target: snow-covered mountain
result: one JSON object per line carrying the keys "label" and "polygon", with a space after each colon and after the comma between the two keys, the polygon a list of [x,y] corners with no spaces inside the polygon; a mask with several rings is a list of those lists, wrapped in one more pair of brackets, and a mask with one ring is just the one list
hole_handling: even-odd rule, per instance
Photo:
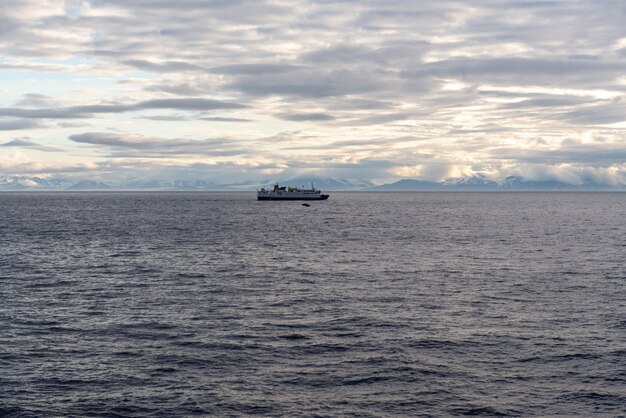
{"label": "snow-covered mountain", "polygon": [[134,179],[123,181],[113,182],[96,180],[84,178],[71,179],[67,178],[59,177],[50,178],[46,179],[38,177],[18,176],[0,176],[0,190],[11,191],[35,191],[40,190],[44,191],[65,190],[223,190],[228,189],[228,187],[213,183],[202,179],[186,180],[175,179],[171,180],[161,180],[149,178],[145,179]]}
{"label": "snow-covered mountain", "polygon": [[393,183],[392,183],[375,186],[368,190],[375,191],[422,191],[441,190],[442,184],[434,182],[412,179],[402,179]]}
{"label": "snow-covered mountain", "polygon": [[35,176],[34,177],[18,176],[0,176],[0,190],[13,190],[17,191],[24,190],[62,190],[70,187],[73,183],[62,178],[48,178],[48,179]]}
{"label": "snow-covered mountain", "polygon": [[319,176],[308,176],[304,175],[279,182],[281,186],[309,187],[312,183],[316,188],[324,191],[329,190],[363,190],[373,187],[373,183],[363,180],[341,179]]}
{"label": "snow-covered mountain", "polygon": [[446,179],[442,184],[443,186],[448,187],[455,190],[494,190],[499,188],[499,185],[496,181],[489,179],[482,175],[475,175],[475,176],[459,178],[454,178]]}
{"label": "snow-covered mountain", "polygon": [[371,188],[371,190],[380,191],[564,191],[587,190],[626,190],[626,185],[613,185],[588,181],[580,185],[572,184],[553,180],[539,181],[528,180],[517,176],[509,176],[498,182],[480,175],[469,177],[448,179],[442,182],[434,182],[411,179],[403,179],[393,183],[381,185]]}
{"label": "snow-covered mountain", "polygon": [[608,186],[589,182],[584,185],[577,185],[553,180],[545,181],[537,181],[527,180],[517,176],[509,176],[504,179],[500,186],[504,190],[571,190],[594,189],[600,189],[607,188]]}
{"label": "snow-covered mountain", "polygon": [[105,183],[97,181],[89,180],[81,180],[77,182],[66,188],[66,190],[110,190],[111,186]]}

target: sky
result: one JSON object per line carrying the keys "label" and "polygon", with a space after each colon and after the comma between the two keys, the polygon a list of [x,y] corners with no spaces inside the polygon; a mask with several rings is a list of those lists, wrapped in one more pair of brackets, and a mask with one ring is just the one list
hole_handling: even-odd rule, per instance
{"label": "sky", "polygon": [[154,178],[202,179],[219,183],[284,179],[302,175],[316,175],[381,183],[406,178],[436,181],[478,175],[497,180],[514,174],[531,180],[557,180],[577,184],[587,181],[626,185],[626,1],[397,0],[393,1],[303,0],[4,0],[0,2],[0,175],[83,178],[107,182]]}

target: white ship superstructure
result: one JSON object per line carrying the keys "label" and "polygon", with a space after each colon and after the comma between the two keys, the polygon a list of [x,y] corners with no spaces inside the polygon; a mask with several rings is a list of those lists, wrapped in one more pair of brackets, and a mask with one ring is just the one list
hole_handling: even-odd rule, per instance
{"label": "white ship superstructure", "polygon": [[278,183],[274,185],[273,189],[267,189],[263,188],[257,191],[257,196],[258,200],[325,200],[330,196],[326,194],[321,194],[321,190],[316,189],[312,184],[310,189],[306,189],[295,187],[291,187],[279,186]]}

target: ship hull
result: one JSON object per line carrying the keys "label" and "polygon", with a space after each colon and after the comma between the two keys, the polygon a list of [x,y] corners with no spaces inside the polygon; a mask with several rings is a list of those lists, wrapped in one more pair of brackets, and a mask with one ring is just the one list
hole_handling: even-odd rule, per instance
{"label": "ship hull", "polygon": [[322,195],[316,196],[309,196],[311,197],[299,196],[290,197],[284,196],[257,196],[258,200],[269,201],[269,200],[276,201],[293,201],[304,200],[311,201],[324,200],[328,199],[329,195]]}

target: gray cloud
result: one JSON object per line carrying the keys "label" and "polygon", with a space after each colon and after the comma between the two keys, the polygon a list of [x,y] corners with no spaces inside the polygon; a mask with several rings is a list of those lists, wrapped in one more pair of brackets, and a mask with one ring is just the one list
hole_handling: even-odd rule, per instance
{"label": "gray cloud", "polygon": [[174,73],[189,71],[200,71],[207,70],[202,67],[185,62],[179,61],[169,61],[161,63],[157,63],[145,60],[131,59],[133,60],[125,60],[120,63],[142,70],[160,73],[169,73],[176,72]]}
{"label": "gray cloud", "polygon": [[421,65],[415,69],[402,71],[402,77],[422,79],[435,77],[440,78],[451,77],[468,80],[495,83],[511,83],[517,85],[545,85],[554,86],[575,85],[579,87],[602,83],[615,79],[623,74],[625,64],[621,62],[605,62],[582,60],[507,57],[503,58],[484,58],[460,57]]}
{"label": "gray cloud", "polygon": [[27,109],[19,108],[0,108],[0,116],[43,119],[63,119],[86,118],[92,117],[93,114],[120,113],[135,111],[161,109],[191,111],[202,111],[226,109],[242,109],[247,107],[240,104],[208,99],[198,98],[174,98],[172,99],[159,99],[149,100],[133,104],[107,104],[75,106],[62,108]]}
{"label": "gray cloud", "polygon": [[220,145],[224,143],[223,141],[213,140],[171,140],[156,138],[145,137],[140,135],[129,135],[91,132],[91,133],[76,134],[69,137],[70,140],[79,143],[99,145],[104,145],[114,147],[140,149],[161,148],[178,148],[183,149],[188,146],[205,145]]}
{"label": "gray cloud", "polygon": [[534,98],[521,100],[513,103],[508,103],[499,107],[505,109],[539,108],[568,107],[597,102],[598,101],[584,97],[568,96],[563,96]]}
{"label": "gray cloud", "polygon": [[200,117],[193,119],[185,116],[179,115],[158,115],[156,116],[151,116],[141,117],[140,119],[169,122],[177,122],[195,120],[199,120],[211,122],[226,122],[239,123],[252,122],[251,119],[228,117],[209,117],[211,116],[204,117]]}
{"label": "gray cloud", "polygon": [[42,128],[44,127],[36,121],[30,120],[16,119],[18,120],[0,120],[0,131],[22,130]]}
{"label": "gray cloud", "polygon": [[61,122],[56,124],[56,126],[60,128],[76,128],[89,126],[89,124],[83,123],[64,122]]}
{"label": "gray cloud", "polygon": [[345,44],[317,50],[304,54],[301,59],[306,62],[312,63],[317,65],[322,64],[335,64],[349,62],[354,64],[359,62],[383,64],[385,60],[379,50],[375,50],[362,45],[355,45]]}
{"label": "gray cloud", "polygon": [[568,112],[563,115],[563,118],[579,125],[611,124],[626,121],[626,102],[618,99],[610,102],[598,105],[585,107]]}
{"label": "gray cloud", "polygon": [[385,124],[405,120],[416,117],[416,113],[402,112],[397,113],[391,113],[375,114],[350,120],[342,123],[345,125],[350,126],[367,126]]}
{"label": "gray cloud", "polygon": [[0,144],[0,147],[12,147],[29,148],[41,151],[50,152],[60,152],[64,150],[54,147],[45,146],[32,141],[28,139],[15,139],[8,142]]}
{"label": "gray cloud", "polygon": [[0,144],[0,146],[7,147],[15,147],[13,146],[22,147],[26,147],[34,145],[38,145],[33,142],[27,139],[14,139],[16,140],[8,141],[10,142]]}
{"label": "gray cloud", "polygon": [[253,122],[253,120],[249,119],[242,118],[226,117],[201,117],[197,119],[210,122],[227,122],[242,123]]}
{"label": "gray cloud", "polygon": [[373,110],[384,110],[389,109],[393,107],[393,103],[383,101],[367,99],[355,99],[347,98],[340,101],[332,101],[327,104],[327,109],[346,111]]}
{"label": "gray cloud", "polygon": [[69,137],[70,140],[76,142],[81,143],[112,146],[138,148],[145,148],[159,146],[158,142],[142,138],[137,138],[133,139],[132,136],[128,136],[116,134],[102,133],[85,133],[81,134],[76,134]]}
{"label": "gray cloud", "polygon": [[247,75],[238,77],[228,87],[253,96],[265,96],[269,95],[290,96],[309,98],[319,98],[350,95],[356,95],[373,93],[384,89],[387,81],[379,74],[361,70],[341,69],[328,71],[304,69],[300,71],[283,74],[270,73],[253,76]]}
{"label": "gray cloud", "polygon": [[210,93],[209,89],[202,86],[197,83],[193,84],[189,83],[180,83],[176,84],[157,84],[149,86],[144,90],[152,92],[161,92],[179,96],[201,96]]}
{"label": "gray cloud", "polygon": [[157,99],[141,102],[131,107],[131,110],[154,109],[172,109],[196,111],[200,111],[222,109],[239,109],[247,107],[240,104],[232,103],[216,100],[198,98],[180,99]]}
{"label": "gray cloud", "polygon": [[187,121],[191,120],[188,117],[180,115],[158,115],[156,116],[147,116],[139,118],[140,119],[151,120],[155,121],[176,122]]}
{"label": "gray cloud", "polygon": [[324,113],[283,113],[275,116],[281,119],[291,121],[331,121],[335,119],[335,117],[331,115]]}
{"label": "gray cloud", "polygon": [[9,35],[16,30],[19,26],[19,22],[11,18],[4,15],[5,14],[0,14],[0,36],[5,36]]}
{"label": "gray cloud", "polygon": [[271,74],[279,74],[306,69],[306,67],[291,64],[269,63],[264,63],[260,64],[235,64],[215,67],[210,70],[215,73],[231,75],[247,75],[249,76]]}
{"label": "gray cloud", "polygon": [[360,44],[345,44],[335,45],[331,47],[315,50],[302,55],[301,60],[311,66],[342,66],[349,62],[351,66],[358,65],[369,66],[373,68],[389,68],[409,66],[413,66],[420,63],[423,55],[431,45],[427,42],[420,40],[402,40],[394,39],[379,47],[373,47]]}
{"label": "gray cloud", "polygon": [[85,118],[89,117],[89,115],[83,112],[74,111],[73,109],[34,109],[12,108],[0,108],[0,116],[9,117],[31,119],[62,119]]}
{"label": "gray cloud", "polygon": [[68,138],[75,143],[96,145],[109,147],[113,150],[110,156],[118,158],[160,158],[164,156],[188,155],[231,156],[239,155],[248,151],[239,142],[226,138],[205,139],[199,140],[158,138],[139,135],[117,134],[93,132],[72,135]]}
{"label": "gray cloud", "polygon": [[567,163],[576,164],[592,164],[596,166],[605,167],[622,164],[626,161],[626,148],[619,144],[577,144],[563,147],[556,150],[539,150],[512,148],[503,147],[491,150],[490,154],[496,158],[520,162],[536,164],[555,165]]}
{"label": "gray cloud", "polygon": [[22,98],[15,103],[16,106],[39,107],[49,106],[53,105],[54,100],[52,97],[40,94],[33,93],[22,94]]}

